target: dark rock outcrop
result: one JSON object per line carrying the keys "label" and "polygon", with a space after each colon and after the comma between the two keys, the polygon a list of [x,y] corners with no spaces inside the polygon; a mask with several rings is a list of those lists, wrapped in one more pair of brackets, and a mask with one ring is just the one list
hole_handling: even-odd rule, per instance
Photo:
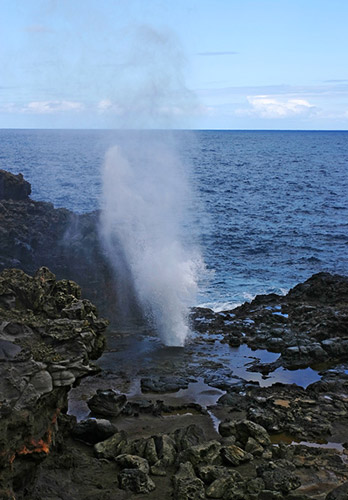
{"label": "dark rock outcrop", "polygon": [[246,303],[232,310],[221,313],[197,309],[192,314],[194,326],[203,332],[213,331],[224,334],[226,343],[235,346],[241,343],[245,343],[253,349],[266,349],[270,351],[280,353],[279,359],[272,364],[259,364],[255,363],[251,370],[266,374],[281,366],[292,369],[308,367],[320,363],[333,363],[347,359],[348,353],[348,277],[323,273],[319,273],[314,275],[305,282],[296,286],[285,296],[279,296],[275,294],[257,296],[251,303]]}
{"label": "dark rock outcrop", "polygon": [[31,185],[20,175],[16,176],[0,169],[0,273],[4,268],[16,267],[32,275],[40,266],[46,266],[54,272],[58,279],[70,279],[78,282],[81,287],[83,297],[87,298],[97,305],[100,312],[112,320],[117,317],[115,305],[117,301],[117,295],[112,270],[105,255],[99,236],[99,211],[79,215],[63,208],[56,209],[51,203],[35,201],[28,197],[31,191]]}
{"label": "dark rock outcrop", "polygon": [[110,389],[105,391],[97,390],[97,392],[88,402],[88,406],[93,413],[99,415],[110,417],[117,417],[122,411],[127,401],[127,397],[122,394],[118,394],[115,390]]}
{"label": "dark rock outcrop", "polygon": [[50,452],[59,432],[59,414],[67,410],[67,395],[71,387],[83,377],[97,372],[98,368],[90,361],[99,357],[103,351],[105,342],[104,331],[107,325],[106,321],[98,318],[95,306],[86,299],[81,299],[81,290],[77,284],[67,280],[57,281],[54,274],[44,267],[32,277],[17,269],[6,269],[0,275],[0,419],[0,497],[4,492],[18,490],[20,496],[25,490],[29,496],[34,482],[37,464]]}
{"label": "dark rock outcrop", "polygon": [[22,174],[15,175],[11,173],[4,170],[0,169],[0,200],[4,199],[5,200],[24,200],[28,198],[31,192],[31,186],[29,182],[25,181]]}

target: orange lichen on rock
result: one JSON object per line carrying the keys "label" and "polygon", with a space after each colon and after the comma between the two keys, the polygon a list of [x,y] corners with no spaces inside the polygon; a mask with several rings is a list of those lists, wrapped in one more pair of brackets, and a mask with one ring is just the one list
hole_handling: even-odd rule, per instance
{"label": "orange lichen on rock", "polygon": [[31,439],[29,444],[28,445],[24,445],[22,449],[18,451],[17,450],[17,455],[24,455],[36,453],[44,453],[48,454],[50,451],[50,446],[52,442],[52,430],[47,431],[47,438],[45,442],[43,439],[35,440],[36,439]]}

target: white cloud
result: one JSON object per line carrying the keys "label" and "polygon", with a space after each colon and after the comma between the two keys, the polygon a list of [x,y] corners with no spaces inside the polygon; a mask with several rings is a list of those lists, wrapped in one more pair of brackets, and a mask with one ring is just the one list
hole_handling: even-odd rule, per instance
{"label": "white cloud", "polygon": [[51,114],[63,112],[77,112],[81,111],[85,109],[85,105],[83,103],[74,101],[65,101],[55,100],[53,101],[33,101],[23,105],[12,103],[5,103],[0,106],[0,112],[20,114]]}
{"label": "white cloud", "polygon": [[32,101],[20,110],[25,113],[42,114],[47,114],[59,112],[76,111],[80,111],[84,109],[84,105],[80,102],[70,101]]}
{"label": "white cloud", "polygon": [[122,107],[108,99],[103,99],[97,104],[97,108],[100,113],[104,113],[108,112],[109,113],[113,113],[117,115],[122,115],[124,111]]}
{"label": "white cloud", "polygon": [[261,95],[256,96],[248,96],[247,99],[251,107],[249,108],[236,110],[236,113],[242,115],[257,115],[263,118],[285,118],[293,116],[307,116],[313,113],[316,109],[316,107],[309,103],[307,100],[298,98],[274,98],[273,96]]}

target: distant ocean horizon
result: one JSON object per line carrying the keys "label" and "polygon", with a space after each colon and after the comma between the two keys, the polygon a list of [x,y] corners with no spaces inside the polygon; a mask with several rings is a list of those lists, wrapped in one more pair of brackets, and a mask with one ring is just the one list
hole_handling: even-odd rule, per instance
{"label": "distant ocean horizon", "polygon": [[[188,220],[187,232],[195,237],[210,273],[210,282],[202,284],[197,304],[223,309],[252,298],[259,293],[284,293],[297,283],[322,270],[348,275],[348,131],[298,130],[177,130],[169,133],[175,134],[181,160],[187,167],[193,195],[192,213]],[[63,207],[81,213],[99,209],[102,189],[101,170],[107,150],[133,131],[89,129],[0,129],[0,168],[16,173],[21,172],[32,185],[32,199],[52,202],[57,207]],[[141,131],[145,138],[155,134],[168,134],[165,130]]]}

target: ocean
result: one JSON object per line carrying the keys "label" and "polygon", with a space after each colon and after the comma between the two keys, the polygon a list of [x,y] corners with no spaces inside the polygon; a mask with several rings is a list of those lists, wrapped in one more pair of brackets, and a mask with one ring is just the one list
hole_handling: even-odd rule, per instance
{"label": "ocean", "polygon": [[[193,235],[209,271],[209,279],[201,283],[197,304],[221,310],[230,308],[261,293],[283,293],[299,282],[320,271],[348,274],[348,132],[290,131],[174,131],[182,162],[187,170],[190,181],[193,201],[190,215],[183,233]],[[21,172],[32,185],[32,199],[52,202],[57,207],[65,207],[81,214],[100,208],[102,187],[101,173],[106,151],[131,132],[92,130],[4,130],[0,131],[0,167],[15,173]],[[147,137],[167,133],[147,131],[142,133]]]}

